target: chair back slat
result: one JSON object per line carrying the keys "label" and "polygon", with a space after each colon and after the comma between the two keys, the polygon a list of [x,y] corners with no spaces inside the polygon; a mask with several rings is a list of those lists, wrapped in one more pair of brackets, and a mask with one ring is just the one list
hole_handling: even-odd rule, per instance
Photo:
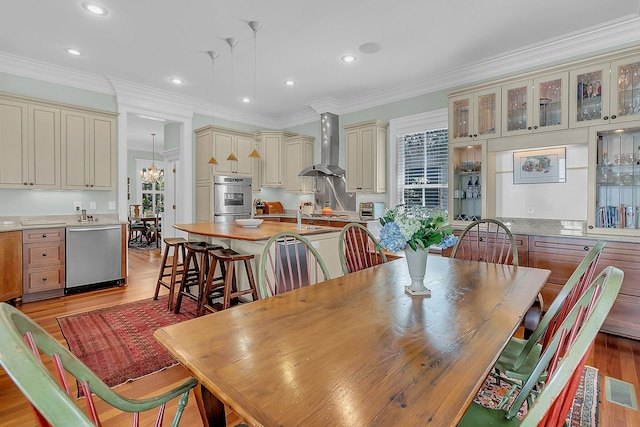
{"label": "chair back slat", "polygon": [[518,265],[518,255],[515,240],[510,230],[502,223],[493,219],[484,219],[475,221],[468,225],[461,233],[456,244],[452,250],[451,257],[467,260],[488,262],[489,263]]}
{"label": "chair back slat", "polygon": [[294,232],[281,232],[270,238],[265,245],[258,269],[258,287],[261,298],[273,296],[320,282],[329,279],[329,273],[320,255],[308,239]]}
{"label": "chair back slat", "polygon": [[339,254],[343,273],[346,274],[374,266],[388,261],[382,248],[377,249],[377,240],[367,228],[357,223],[350,223],[342,228],[339,239]]}

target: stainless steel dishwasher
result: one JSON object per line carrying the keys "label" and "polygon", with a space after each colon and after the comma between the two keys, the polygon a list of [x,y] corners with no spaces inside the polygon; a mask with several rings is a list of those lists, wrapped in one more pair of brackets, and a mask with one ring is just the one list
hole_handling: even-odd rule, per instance
{"label": "stainless steel dishwasher", "polygon": [[66,228],[66,272],[65,293],[76,291],[83,287],[98,287],[114,285],[118,285],[123,282],[122,271],[122,230],[121,225],[109,225],[99,226],[94,225],[90,226],[75,226]]}

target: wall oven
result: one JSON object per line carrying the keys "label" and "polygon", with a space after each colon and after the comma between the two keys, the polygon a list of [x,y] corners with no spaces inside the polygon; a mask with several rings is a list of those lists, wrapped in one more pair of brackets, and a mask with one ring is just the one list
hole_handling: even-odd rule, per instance
{"label": "wall oven", "polygon": [[224,176],[214,176],[214,222],[229,222],[238,219],[250,218],[252,211],[252,178],[247,178]]}

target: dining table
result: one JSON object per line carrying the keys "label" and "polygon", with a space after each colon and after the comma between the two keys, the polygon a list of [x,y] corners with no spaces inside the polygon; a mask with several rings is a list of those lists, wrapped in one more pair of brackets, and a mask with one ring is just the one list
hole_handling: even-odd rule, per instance
{"label": "dining table", "polygon": [[[159,216],[155,215],[141,215],[137,216],[128,216],[129,224],[138,222],[142,222],[147,230],[149,230],[150,225],[153,227],[152,230],[158,230],[159,220]],[[159,247],[159,240],[156,235],[156,233],[153,233],[152,237],[156,244],[156,247]],[[147,236],[147,245],[151,245],[151,239]]]}
{"label": "dining table", "polygon": [[158,329],[153,336],[201,382],[197,395],[205,426],[226,426],[225,406],[250,426],[451,426],[457,424],[474,398],[501,352],[515,332],[550,274],[549,270],[455,259],[429,255],[424,285],[431,290],[431,296],[409,296],[404,289],[411,281],[405,259],[399,259],[313,285]]}

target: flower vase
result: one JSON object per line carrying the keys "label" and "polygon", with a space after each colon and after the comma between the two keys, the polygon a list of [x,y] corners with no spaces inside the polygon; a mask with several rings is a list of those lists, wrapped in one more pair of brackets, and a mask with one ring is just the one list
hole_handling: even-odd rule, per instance
{"label": "flower vase", "polygon": [[424,280],[426,269],[427,258],[429,250],[428,248],[424,249],[419,247],[414,251],[408,244],[405,250],[405,255],[411,280],[410,286],[406,286],[405,289],[406,293],[413,296],[430,296],[431,292],[424,284]]}

